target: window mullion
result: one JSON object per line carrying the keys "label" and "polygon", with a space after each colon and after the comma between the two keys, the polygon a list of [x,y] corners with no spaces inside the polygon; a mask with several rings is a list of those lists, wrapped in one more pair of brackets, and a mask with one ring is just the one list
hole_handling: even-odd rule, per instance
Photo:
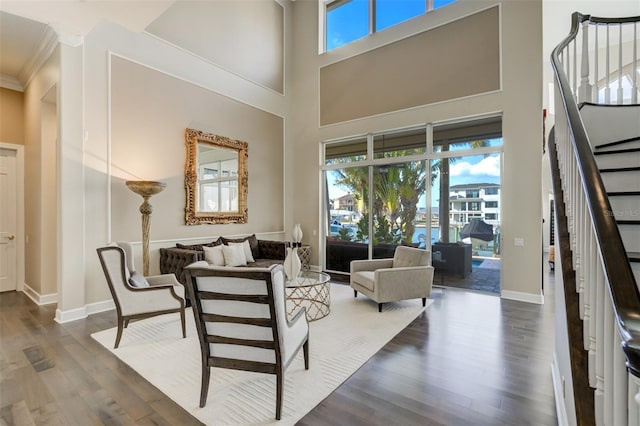
{"label": "window mullion", "polygon": [[376,0],[369,0],[369,35],[373,34],[375,32],[376,10]]}

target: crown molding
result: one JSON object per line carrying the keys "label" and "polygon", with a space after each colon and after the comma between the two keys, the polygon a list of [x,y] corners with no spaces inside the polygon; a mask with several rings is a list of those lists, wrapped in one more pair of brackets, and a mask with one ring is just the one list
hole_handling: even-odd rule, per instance
{"label": "crown molding", "polygon": [[18,79],[14,77],[4,74],[0,74],[0,87],[9,89],[17,91],[24,92],[24,87]]}
{"label": "crown molding", "polygon": [[59,38],[56,32],[51,27],[47,26],[38,44],[39,46],[37,52],[27,61],[18,74],[18,79],[22,84],[26,88],[39,70],[49,58],[58,44]]}

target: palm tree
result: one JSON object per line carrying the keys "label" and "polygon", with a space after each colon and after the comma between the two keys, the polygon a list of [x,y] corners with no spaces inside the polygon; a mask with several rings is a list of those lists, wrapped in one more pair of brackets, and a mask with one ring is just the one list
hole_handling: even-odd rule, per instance
{"label": "palm tree", "polygon": [[[374,236],[381,234],[375,230],[381,227],[394,234],[400,233],[404,239],[411,242],[414,233],[419,201],[426,191],[427,167],[426,160],[422,161],[402,162],[386,166],[378,166],[373,176],[374,201],[372,209],[375,219],[385,217],[389,226],[383,226],[381,220],[374,220]],[[356,167],[332,171],[337,175],[336,184],[343,187],[353,193],[359,205],[363,206],[358,235],[364,239],[369,234],[364,232],[368,227],[368,167]],[[434,161],[428,166],[430,185],[440,176],[440,197],[439,204],[441,241],[449,242],[449,166],[458,159],[453,157]],[[386,158],[396,158],[400,160],[408,155],[416,154],[414,150],[399,150],[384,154]],[[488,140],[474,140],[466,143],[470,147],[476,148],[488,146]],[[441,145],[443,151],[449,151],[449,141],[437,141],[436,144]],[[353,164],[354,159],[345,159],[344,162]]]}

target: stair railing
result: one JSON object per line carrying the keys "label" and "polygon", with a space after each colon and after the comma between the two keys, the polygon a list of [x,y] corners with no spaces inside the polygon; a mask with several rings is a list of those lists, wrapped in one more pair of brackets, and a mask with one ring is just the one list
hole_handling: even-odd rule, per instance
{"label": "stair railing", "polygon": [[[570,34],[554,50],[551,58],[555,76],[555,117],[554,136],[567,215],[573,264],[583,327],[584,350],[588,351],[589,385],[594,389],[595,420],[598,425],[640,425],[640,295],[630,266],[610,203],[593,155],[589,139],[578,108],[578,101],[595,101],[623,103],[625,92],[623,84],[627,68],[637,69],[638,24],[640,17],[615,19],[594,17],[574,12]],[[638,96],[637,72],[633,72],[632,87],[628,103],[637,103]],[[617,85],[615,96],[611,96],[612,84]],[[591,26],[594,34],[592,43],[589,34]]]}

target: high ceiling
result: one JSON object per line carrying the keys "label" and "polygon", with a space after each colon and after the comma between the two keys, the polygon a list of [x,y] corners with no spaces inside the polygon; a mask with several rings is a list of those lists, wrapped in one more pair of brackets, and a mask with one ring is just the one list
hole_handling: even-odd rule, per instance
{"label": "high ceiling", "polygon": [[136,32],[142,31],[175,2],[154,0],[134,1],[91,0],[47,1],[2,0],[0,4],[0,85],[17,90],[22,89],[38,66],[37,60],[51,44],[51,39],[76,40],[90,32],[100,20],[105,19]]}
{"label": "high ceiling", "polygon": [[[163,19],[171,19],[173,1],[145,0],[64,0],[35,1],[13,0],[1,0],[0,5],[0,86],[21,90],[39,65],[38,61],[58,39],[65,41],[76,40],[90,32],[100,20],[105,19],[136,32],[144,31],[150,24],[163,14]],[[640,0],[543,0],[543,58],[547,63],[552,48],[568,34],[570,23],[570,14],[574,11],[600,16],[629,16],[640,15]]]}

